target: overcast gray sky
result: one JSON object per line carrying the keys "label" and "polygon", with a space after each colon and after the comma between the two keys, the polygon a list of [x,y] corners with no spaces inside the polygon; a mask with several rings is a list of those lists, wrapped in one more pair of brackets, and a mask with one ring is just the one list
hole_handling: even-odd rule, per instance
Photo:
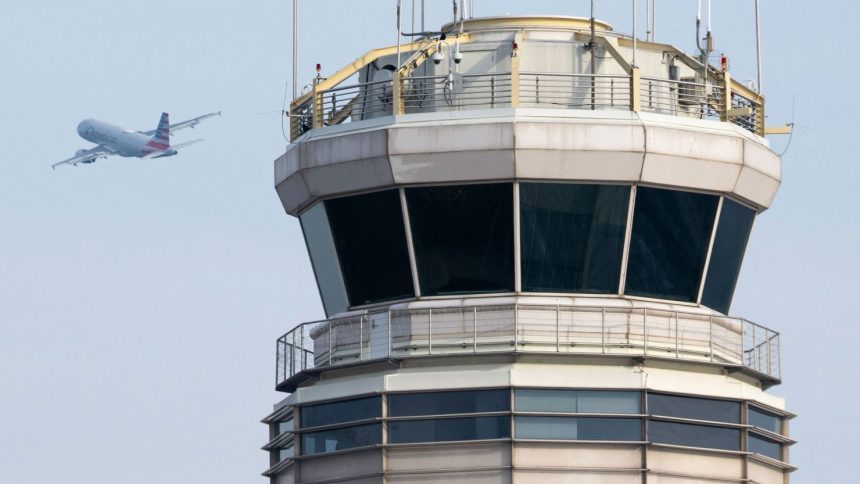
{"label": "overcast gray sky", "polygon": [[[279,117],[285,81],[290,77],[290,1],[22,1],[0,0],[0,441],[0,482],[5,484],[184,483],[226,484],[264,482],[266,428],[257,422],[280,396],[274,392],[274,340],[296,323],[323,316],[297,220],[284,214],[273,188],[272,162],[285,148]],[[850,373],[860,335],[856,325],[860,236],[855,189],[859,173],[853,100],[859,68],[851,53],[858,8],[850,1],[763,0],[765,79],[770,124],[790,121],[795,94],[798,129],[784,163],[784,184],[774,206],[757,221],[732,311],[783,333],[784,384],[774,389],[800,417],[793,423],[795,483],[843,483],[857,470],[846,454],[856,446],[856,374]],[[394,0],[303,0],[301,77],[306,83],[318,61],[329,74],[368,49],[395,42]],[[154,129],[162,109],[178,120],[220,109],[225,114],[176,139],[207,138],[176,157],[157,160],[113,159],[52,172],[48,166],[91,144],[79,139],[74,128],[83,118],[94,117],[136,129]],[[752,0],[715,1],[714,26],[718,48],[730,54],[735,78],[754,79]],[[659,0],[658,40],[693,50],[694,0]],[[479,14],[551,13],[588,16],[587,1],[477,1]],[[630,25],[630,0],[598,0],[598,16],[627,31]],[[428,1],[431,26],[447,19],[448,1]]]}

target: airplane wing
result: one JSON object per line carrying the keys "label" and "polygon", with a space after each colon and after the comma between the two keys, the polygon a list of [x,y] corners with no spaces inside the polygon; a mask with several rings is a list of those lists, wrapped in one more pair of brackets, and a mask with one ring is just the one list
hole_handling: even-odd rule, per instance
{"label": "airplane wing", "polygon": [[51,165],[52,169],[64,164],[75,165],[82,163],[86,164],[93,163],[100,158],[106,158],[115,154],[114,151],[102,145],[99,145],[94,148],[86,150],[80,150],[76,152],[75,156]]}
{"label": "airplane wing", "polygon": [[[200,116],[192,119],[169,125],[169,131],[172,135],[174,131],[180,130],[186,128],[193,128],[199,124],[203,121],[212,117],[221,115],[220,111]],[[146,131],[140,133],[150,136],[154,134],[156,130]]]}

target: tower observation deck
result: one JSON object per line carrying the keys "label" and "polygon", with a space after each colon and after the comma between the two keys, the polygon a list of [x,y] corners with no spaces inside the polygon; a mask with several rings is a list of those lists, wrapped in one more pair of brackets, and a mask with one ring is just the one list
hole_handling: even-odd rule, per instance
{"label": "tower observation deck", "polygon": [[781,381],[779,333],[729,312],[753,220],[770,206],[780,184],[781,161],[764,139],[764,97],[721,69],[671,46],[616,33],[609,24],[584,18],[531,16],[463,19],[411,43],[373,50],[327,78],[320,77],[290,106],[292,143],[275,162],[275,186],[285,210],[300,220],[327,319],[300,324],[277,340],[276,388],[289,394],[264,421],[270,428],[270,467],[264,474],[275,484],[298,483],[786,483],[790,474],[788,422],[792,417],[781,400],[765,391]]}

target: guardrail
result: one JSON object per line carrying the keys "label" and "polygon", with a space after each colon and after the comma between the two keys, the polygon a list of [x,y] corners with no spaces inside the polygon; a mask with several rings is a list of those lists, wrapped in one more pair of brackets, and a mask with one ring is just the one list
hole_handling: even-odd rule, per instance
{"label": "guardrail", "polygon": [[443,355],[494,353],[541,353],[644,356],[741,366],[778,380],[781,376],[779,334],[747,320],[724,316],[641,308],[595,307],[514,304],[506,305],[369,311],[358,315],[301,324],[277,340],[276,385],[280,384],[304,370],[378,360]]}
{"label": "guardrail", "polygon": [[[727,74],[724,80],[714,79],[706,83],[641,77],[630,75],[570,74],[523,72],[515,74],[508,72],[472,75],[453,74],[441,76],[410,76],[388,80],[337,86],[332,88],[316,90],[302,102],[293,105],[291,109],[291,133],[294,140],[315,127],[331,126],[389,115],[514,107],[526,107],[603,110],[610,109],[642,111],[702,119],[712,119],[736,124],[756,134],[764,135],[764,106],[760,96],[733,81]],[[731,92],[730,102],[726,101],[725,92]],[[633,92],[640,93],[634,100]]]}

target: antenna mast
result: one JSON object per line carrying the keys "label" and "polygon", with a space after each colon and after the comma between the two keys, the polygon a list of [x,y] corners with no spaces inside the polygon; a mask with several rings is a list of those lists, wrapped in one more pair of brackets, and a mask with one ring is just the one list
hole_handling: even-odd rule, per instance
{"label": "antenna mast", "polygon": [[292,51],[292,78],[293,100],[295,100],[298,96],[297,76],[298,64],[297,60],[298,44],[298,0],[293,0],[293,10],[292,14],[293,20]]}

